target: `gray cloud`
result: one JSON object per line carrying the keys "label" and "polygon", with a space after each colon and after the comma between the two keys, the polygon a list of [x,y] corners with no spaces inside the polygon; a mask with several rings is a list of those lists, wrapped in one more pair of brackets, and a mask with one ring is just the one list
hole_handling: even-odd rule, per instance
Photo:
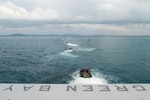
{"label": "gray cloud", "polygon": [[68,33],[95,34],[119,34],[123,35],[130,34],[145,34],[149,34],[150,29],[150,11],[149,13],[150,5],[150,1],[148,0],[93,0],[10,0],[8,1],[4,0],[0,0],[0,34],[6,34],[17,31],[21,32],[22,31],[26,33],[32,33],[37,34],[35,33],[44,34],[49,34],[53,33],[57,34],[64,33],[64,34],[68,32]]}

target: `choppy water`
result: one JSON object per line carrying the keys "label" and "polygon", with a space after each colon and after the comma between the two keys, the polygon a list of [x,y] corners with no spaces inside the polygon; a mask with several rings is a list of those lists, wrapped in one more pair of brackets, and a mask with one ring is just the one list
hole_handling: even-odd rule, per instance
{"label": "choppy water", "polygon": [[[121,83],[150,83],[150,37],[112,37],[106,36],[108,37],[0,37],[0,83],[41,83],[68,84],[98,84]],[[90,68],[93,75],[93,78],[79,78],[79,70],[82,68]],[[69,48],[73,48],[73,50],[66,50]]]}

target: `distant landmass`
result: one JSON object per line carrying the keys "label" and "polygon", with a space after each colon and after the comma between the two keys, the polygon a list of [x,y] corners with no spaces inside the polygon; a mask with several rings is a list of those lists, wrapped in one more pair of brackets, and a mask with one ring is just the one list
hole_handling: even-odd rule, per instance
{"label": "distant landmass", "polygon": [[29,34],[17,33],[13,33],[15,34],[5,35],[2,36],[6,36],[19,36],[17,37],[26,36],[65,36],[66,38],[66,36],[70,37],[74,36],[72,37],[85,36],[85,35],[71,34],[65,34],[59,35],[61,34],[49,34],[45,35],[39,34]]}
{"label": "distant landmass", "polygon": [[14,34],[9,35],[11,36],[27,36],[27,35],[20,33],[16,33]]}
{"label": "distant landmass", "polygon": [[0,37],[30,37],[30,36],[34,37],[32,36],[37,37],[41,36],[44,37],[53,37],[57,36],[70,37],[87,37],[85,36],[90,37],[88,36],[92,37],[96,37],[98,36],[105,37],[109,37],[107,36],[111,37],[109,36],[114,37],[121,37],[126,36],[126,37],[130,36],[128,37],[135,36],[145,36],[143,37],[148,36],[150,36],[150,35],[89,35],[75,34],[43,34],[45,35],[39,34],[29,34],[17,33],[13,33],[15,34],[5,35],[0,35]]}

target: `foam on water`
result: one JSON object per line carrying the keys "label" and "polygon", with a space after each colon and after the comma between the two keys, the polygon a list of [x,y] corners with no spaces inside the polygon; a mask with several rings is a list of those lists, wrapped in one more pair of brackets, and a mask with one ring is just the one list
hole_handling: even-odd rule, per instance
{"label": "foam on water", "polygon": [[69,46],[80,46],[78,44],[72,43],[65,43]]}
{"label": "foam on water", "polygon": [[80,77],[79,73],[81,72],[79,70],[75,72],[71,75],[73,79],[73,80],[70,81],[69,84],[107,84],[108,83],[106,79],[104,79],[103,75],[98,72],[94,70],[91,70],[92,74],[92,78],[84,78]]}
{"label": "foam on water", "polygon": [[60,55],[70,57],[79,57],[76,55],[72,54],[73,50],[66,50],[62,52],[61,51]]}
{"label": "foam on water", "polygon": [[65,38],[67,39],[71,39],[71,37],[67,37],[69,38]]}
{"label": "foam on water", "polygon": [[96,49],[94,48],[77,48],[76,51],[94,51]]}

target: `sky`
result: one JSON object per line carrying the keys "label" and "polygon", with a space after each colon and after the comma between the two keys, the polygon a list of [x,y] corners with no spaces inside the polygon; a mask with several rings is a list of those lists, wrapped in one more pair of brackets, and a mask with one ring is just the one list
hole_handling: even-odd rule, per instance
{"label": "sky", "polygon": [[8,0],[0,0],[0,35],[6,35],[15,33],[32,34],[39,34],[43,35],[52,34],[69,34],[92,35],[150,35],[150,0]]}

